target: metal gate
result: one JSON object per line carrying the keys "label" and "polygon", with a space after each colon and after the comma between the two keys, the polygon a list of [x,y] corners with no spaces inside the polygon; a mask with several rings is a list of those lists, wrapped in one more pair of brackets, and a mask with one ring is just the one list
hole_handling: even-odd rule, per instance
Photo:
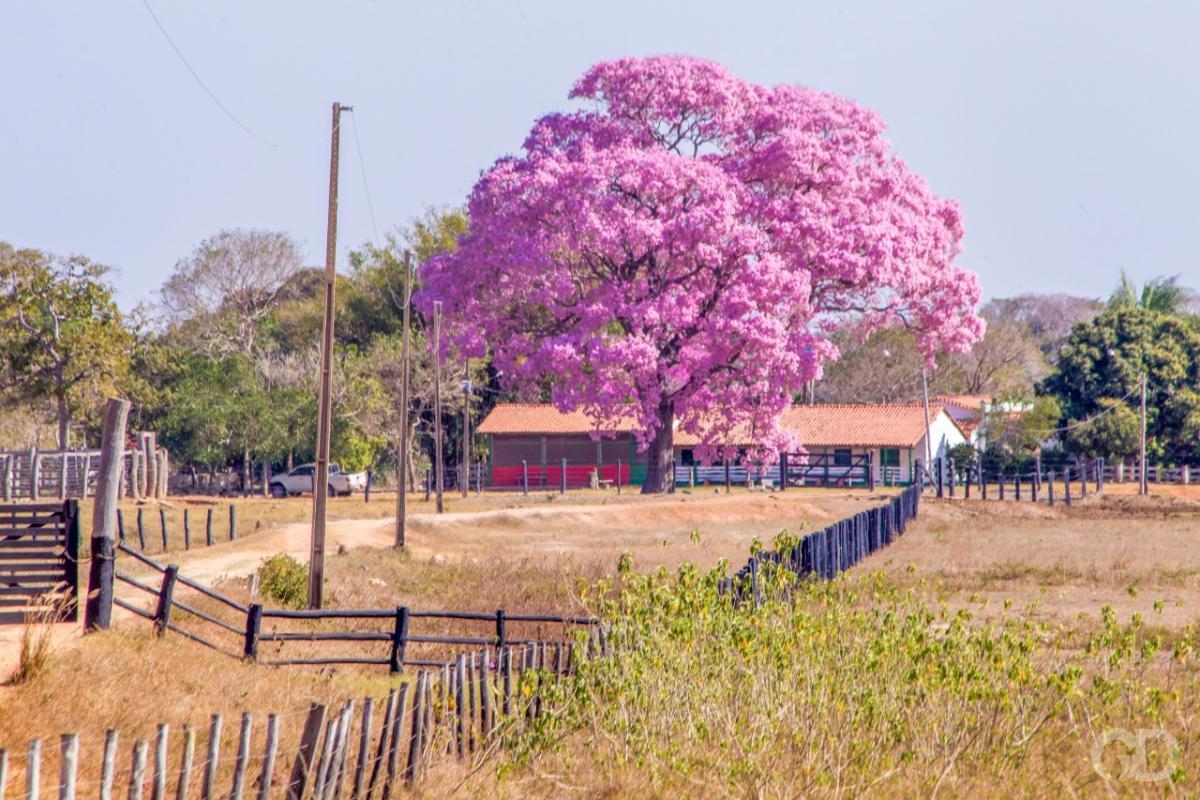
{"label": "metal gate", "polygon": [[78,501],[72,499],[61,503],[0,505],[0,624],[19,624],[39,617],[75,622],[78,615],[78,562],[80,531]]}

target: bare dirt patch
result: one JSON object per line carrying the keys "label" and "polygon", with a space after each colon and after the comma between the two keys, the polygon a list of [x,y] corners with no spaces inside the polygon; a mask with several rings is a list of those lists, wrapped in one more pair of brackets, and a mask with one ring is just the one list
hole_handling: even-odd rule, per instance
{"label": "bare dirt patch", "polygon": [[1113,606],[1122,620],[1137,612],[1151,624],[1177,629],[1196,622],[1200,611],[1200,504],[1176,497],[1101,496],[1070,507],[972,501],[923,499],[921,515],[897,543],[866,560],[858,570],[881,569],[904,582],[926,581],[933,589],[999,609],[1008,601],[1020,608],[1035,606],[1037,615],[1059,621],[1097,617],[1103,604]]}

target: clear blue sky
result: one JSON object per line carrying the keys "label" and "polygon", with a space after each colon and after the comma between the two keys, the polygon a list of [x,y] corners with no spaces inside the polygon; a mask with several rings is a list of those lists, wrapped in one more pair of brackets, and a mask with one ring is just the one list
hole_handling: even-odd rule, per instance
{"label": "clear blue sky", "polygon": [[[481,169],[519,145],[536,116],[567,105],[565,95],[576,77],[594,61],[630,55],[684,53],[719,60],[743,78],[765,83],[796,82],[848,96],[884,115],[895,150],[941,194],[961,202],[968,236],[960,264],[979,272],[987,298],[1029,291],[1106,295],[1123,267],[1136,279],[1179,272],[1192,287],[1200,284],[1197,242],[1200,176],[1200,4],[1189,2],[797,2],[410,2],[152,2],[160,19],[210,88],[245,124],[278,147],[267,147],[235,125],[203,93],[168,46],[140,0],[61,0],[51,3],[14,3],[5,8],[5,41],[0,53],[4,108],[0,137],[0,240],[64,253],[80,252],[115,267],[121,305],[151,298],[177,260],[208,234],[232,226],[284,229],[303,241],[309,263],[323,262],[330,102],[353,103],[380,232],[417,214],[428,205],[462,203]],[[339,258],[372,235],[353,138],[344,136]]]}

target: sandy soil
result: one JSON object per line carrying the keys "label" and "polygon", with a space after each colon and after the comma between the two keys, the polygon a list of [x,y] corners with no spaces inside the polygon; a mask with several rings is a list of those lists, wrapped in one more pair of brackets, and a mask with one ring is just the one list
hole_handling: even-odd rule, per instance
{"label": "sandy soil", "polygon": [[[745,558],[756,535],[766,543],[783,528],[796,532],[837,519],[879,502],[883,493],[794,489],[784,493],[737,492],[728,496],[712,490],[698,489],[664,498],[594,494],[484,497],[459,500],[458,508],[471,509],[438,515],[423,510],[409,515],[407,543],[414,558],[444,561],[496,558],[516,559],[563,556],[578,560],[603,559],[615,564],[623,551],[632,551],[636,567],[647,569],[662,565],[673,567],[684,561],[711,566],[723,557],[736,564]],[[284,552],[305,563],[309,557],[310,523],[290,522],[209,547],[152,556],[181,566],[182,574],[205,583],[249,576],[265,556]],[[326,553],[355,548],[392,546],[395,517],[332,520],[328,523]],[[0,676],[8,675],[17,663],[21,627],[0,625]],[[62,646],[79,634],[80,625],[53,625],[54,646]],[[146,595],[118,584],[118,595],[144,603]],[[139,575],[148,570],[127,562],[121,567]],[[298,506],[310,502],[304,498],[272,502]]]}
{"label": "sandy soil", "polygon": [[[1136,497],[1136,485],[1127,484],[1071,507],[955,500],[924,500],[922,514],[902,540],[858,566],[859,570],[883,569],[902,581],[933,583],[983,608],[1000,609],[1006,599],[1055,620],[1095,615],[1103,604],[1113,605],[1124,620],[1136,610],[1151,623],[1176,628],[1198,621],[1200,598],[1200,487],[1166,487],[1153,498]],[[664,498],[595,496],[484,498],[441,516],[422,510],[409,516],[408,545],[414,558],[439,562],[494,559],[599,560],[614,564],[623,551],[632,552],[636,568],[673,567],[685,561],[711,567],[724,557],[736,566],[744,559],[755,536],[767,544],[782,528],[797,533],[843,517],[881,500],[877,493],[808,489],[772,494],[737,492],[730,496],[701,489]],[[154,557],[180,564],[185,575],[207,583],[251,574],[264,556],[285,552],[304,562],[308,559],[309,523],[290,522],[211,547]],[[393,518],[331,520],[327,536],[327,551],[392,545]],[[16,662],[21,628],[0,625],[0,677],[9,673]],[[78,633],[77,625],[55,626],[54,638],[61,645]]]}
{"label": "sandy soil", "polygon": [[1022,608],[1034,605],[1037,615],[1049,620],[1070,620],[1081,615],[1095,618],[1104,604],[1112,606],[1124,622],[1136,611],[1150,624],[1177,629],[1197,622],[1200,615],[1200,494],[1195,487],[1171,487],[1190,490],[1146,499],[1125,492],[1091,498],[1070,508],[1025,504],[923,499],[921,516],[898,543],[864,561],[859,570],[882,569],[900,581],[938,583],[964,600],[975,594],[977,608],[1001,609],[1005,599]]}

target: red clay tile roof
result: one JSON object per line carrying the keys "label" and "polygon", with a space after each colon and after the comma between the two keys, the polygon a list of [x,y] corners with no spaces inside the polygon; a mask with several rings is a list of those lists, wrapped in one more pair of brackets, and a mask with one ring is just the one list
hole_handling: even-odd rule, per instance
{"label": "red clay tile roof", "polygon": [[[798,442],[805,447],[854,446],[863,447],[913,447],[925,434],[924,406],[920,403],[907,404],[835,404],[795,405],[783,413],[782,426],[795,432]],[[590,417],[581,412],[564,413],[547,404],[499,404],[477,428],[481,434],[581,434],[593,432],[597,428]],[[696,436],[677,430],[673,441],[676,447],[696,446],[699,442]],[[944,411],[942,403],[930,403],[931,421]],[[635,428],[630,420],[615,427],[615,432],[628,432]],[[747,436],[738,436],[747,440],[736,443],[743,446],[754,444]]]}
{"label": "red clay tile roof", "polygon": [[[597,430],[597,426],[590,416],[582,412],[561,412],[551,404],[531,404],[513,403],[496,405],[476,430],[481,434],[588,434]],[[636,422],[631,418],[620,423],[615,427],[604,428],[605,432],[628,432],[634,430]]]}
{"label": "red clay tile roof", "polygon": [[945,395],[934,398],[935,401],[942,403],[956,406],[960,408],[977,412],[982,412],[984,404],[989,404],[992,400],[991,396],[983,395]]}

